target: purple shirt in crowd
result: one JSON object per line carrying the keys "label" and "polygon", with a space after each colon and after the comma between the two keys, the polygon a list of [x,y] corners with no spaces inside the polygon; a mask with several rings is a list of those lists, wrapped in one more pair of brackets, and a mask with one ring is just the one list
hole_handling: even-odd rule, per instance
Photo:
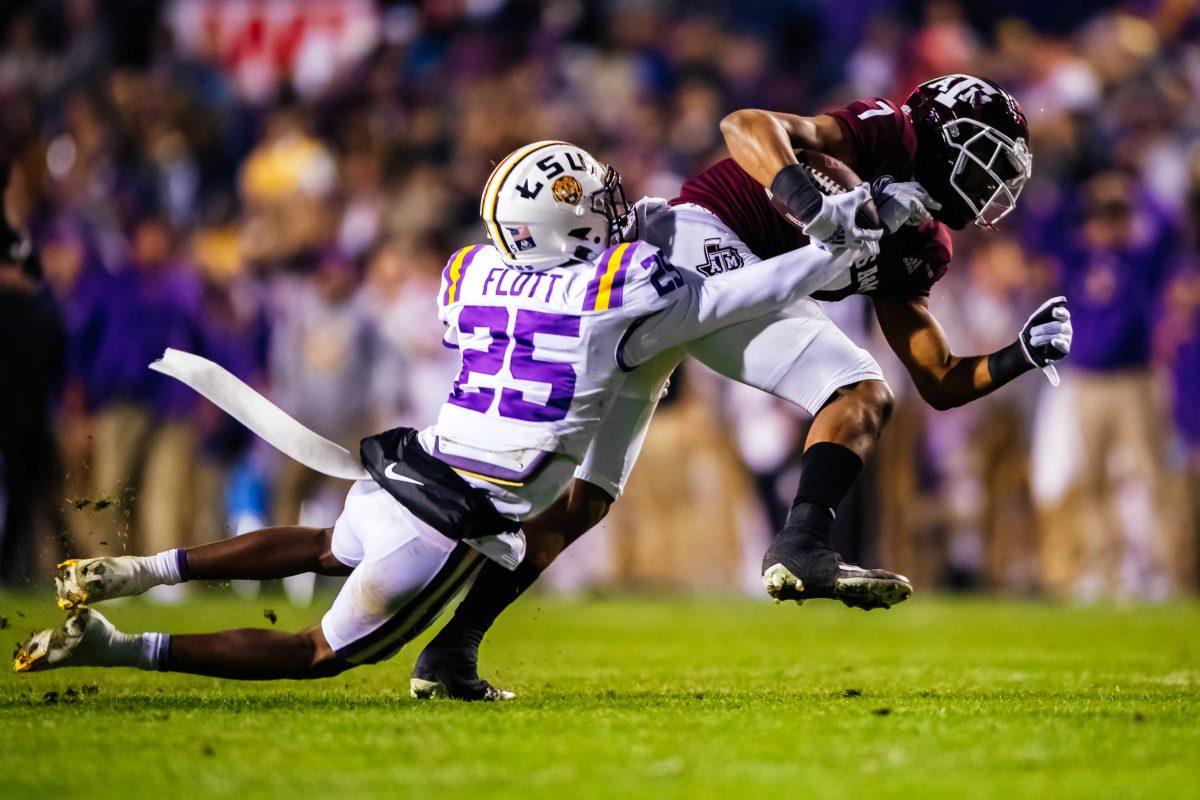
{"label": "purple shirt in crowd", "polygon": [[1105,371],[1149,366],[1151,360],[1153,327],[1173,253],[1173,231],[1162,217],[1140,211],[1134,222],[1135,231],[1131,245],[1121,249],[1099,249],[1088,247],[1079,235],[1057,247],[1061,269],[1060,292],[1068,298],[1074,334],[1069,364],[1074,368]]}
{"label": "purple shirt in crowd", "polygon": [[174,347],[207,356],[201,324],[201,299],[199,281],[182,268],[170,267],[154,274],[130,268],[102,280],[80,332],[79,346],[76,350],[77,369],[82,375],[89,409],[96,410],[118,402],[136,403],[163,417],[178,417],[189,413],[195,406],[196,394],[182,384],[148,369],[149,364],[161,356],[165,348]]}
{"label": "purple shirt in crowd", "polygon": [[1189,447],[1200,447],[1200,324],[1194,324],[1190,336],[1178,349],[1173,366],[1174,379],[1173,406],[1174,416],[1178,431]]}

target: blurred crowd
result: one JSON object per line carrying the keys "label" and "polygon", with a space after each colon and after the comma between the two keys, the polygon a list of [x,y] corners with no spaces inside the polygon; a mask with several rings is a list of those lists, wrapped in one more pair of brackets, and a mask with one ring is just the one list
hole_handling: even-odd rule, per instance
{"label": "blurred crowd", "polygon": [[[1059,390],[1032,374],[978,403],[941,413],[924,406],[879,335],[863,297],[826,306],[829,314],[879,359],[898,398],[897,412],[838,524],[842,555],[905,572],[921,585],[1095,599],[1164,599],[1196,588],[1200,470],[1200,16],[1190,0],[1123,2],[775,0],[753,4],[659,0],[442,0],[384,5],[366,0],[265,1],[33,0],[0,8],[0,155],[13,165],[5,197],[11,222],[36,245],[42,278],[0,265],[0,586],[44,577],[59,556],[151,552],[281,523],[331,524],[346,488],[278,456],[182,386],[145,368],[169,346],[208,356],[263,391],[303,423],[355,450],[359,436],[393,425],[431,423],[457,366],[441,342],[433,297],[445,258],[457,245],[483,240],[476,199],[492,164],[515,146],[540,138],[569,139],[618,166],[630,196],[673,196],[684,178],[725,155],[717,124],[726,112],[748,106],[811,113],[875,94],[899,100],[921,79],[961,70],[991,76],[1018,95],[1030,120],[1035,176],[1001,231],[956,234],[954,264],[930,300],[957,353],[989,352],[1011,342],[1030,310],[1052,293],[1069,296],[1077,335]],[[732,590],[748,585],[766,537],[787,510],[808,421],[801,411],[685,364],[657,418],[629,490],[598,534],[584,538],[552,572],[559,587],[606,584]]]}

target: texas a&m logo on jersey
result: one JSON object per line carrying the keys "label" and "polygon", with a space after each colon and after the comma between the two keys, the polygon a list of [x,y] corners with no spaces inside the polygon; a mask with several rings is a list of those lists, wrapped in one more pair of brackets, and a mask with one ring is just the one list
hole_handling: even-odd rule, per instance
{"label": "texas a&m logo on jersey", "polygon": [[714,237],[705,240],[704,245],[705,262],[697,267],[697,271],[708,277],[741,268],[744,264],[744,257],[733,247],[721,245],[721,239]]}

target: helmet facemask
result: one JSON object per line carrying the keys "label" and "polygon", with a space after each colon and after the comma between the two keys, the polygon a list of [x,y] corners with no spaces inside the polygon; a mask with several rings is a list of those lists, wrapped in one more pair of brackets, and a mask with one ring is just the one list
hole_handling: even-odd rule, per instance
{"label": "helmet facemask", "polygon": [[1020,138],[1013,140],[995,128],[970,118],[961,118],[948,121],[942,127],[942,134],[952,153],[956,153],[956,160],[949,177],[949,183],[974,215],[974,223],[981,228],[992,228],[1015,208],[1018,197],[1031,176],[1032,156],[1024,140]]}
{"label": "helmet facemask", "polygon": [[619,173],[610,165],[606,165],[602,189],[593,193],[590,198],[591,208],[593,212],[603,215],[607,221],[607,242],[609,246],[619,241],[626,224],[630,210],[627,201]]}

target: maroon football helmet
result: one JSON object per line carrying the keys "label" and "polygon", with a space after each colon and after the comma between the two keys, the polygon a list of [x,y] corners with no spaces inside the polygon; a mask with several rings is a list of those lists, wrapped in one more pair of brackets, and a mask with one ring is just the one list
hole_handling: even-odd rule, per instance
{"label": "maroon football helmet", "polygon": [[904,102],[917,134],[918,143],[913,175],[943,207],[933,215],[954,229],[960,229],[970,222],[989,229],[1012,211],[1024,186],[1031,174],[1032,162],[1026,118],[1015,98],[996,83],[980,77],[963,74],[952,74],[921,83]]}

